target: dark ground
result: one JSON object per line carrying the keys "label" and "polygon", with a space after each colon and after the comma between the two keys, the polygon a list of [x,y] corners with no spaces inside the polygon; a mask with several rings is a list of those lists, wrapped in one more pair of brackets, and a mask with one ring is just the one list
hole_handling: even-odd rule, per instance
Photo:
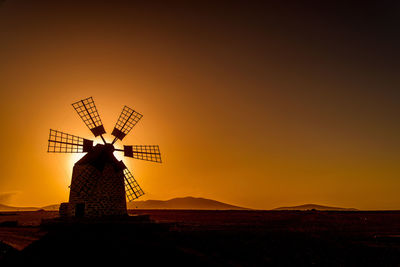
{"label": "dark ground", "polygon": [[[100,223],[82,222],[78,224],[50,225],[41,228],[37,226],[41,219],[56,217],[58,212],[19,212],[15,214],[0,213],[0,244],[0,266],[32,263],[44,265],[81,264],[113,264],[126,263],[130,265],[167,266],[300,266],[308,265],[327,266],[400,266],[400,211],[337,212],[331,211],[203,211],[178,210],[135,210],[130,213],[147,214],[158,223],[145,223],[104,221]],[[19,221],[16,225],[11,221]]]}

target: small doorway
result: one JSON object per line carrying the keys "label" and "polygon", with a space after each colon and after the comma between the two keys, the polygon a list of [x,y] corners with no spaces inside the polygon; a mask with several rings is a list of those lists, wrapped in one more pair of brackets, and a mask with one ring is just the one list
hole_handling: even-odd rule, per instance
{"label": "small doorway", "polygon": [[79,217],[80,218],[84,217],[85,211],[85,203],[77,203],[75,206],[75,217]]}

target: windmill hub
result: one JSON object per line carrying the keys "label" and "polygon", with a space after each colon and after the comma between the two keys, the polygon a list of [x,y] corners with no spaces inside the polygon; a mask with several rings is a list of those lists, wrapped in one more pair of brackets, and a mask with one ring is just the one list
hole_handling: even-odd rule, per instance
{"label": "windmill hub", "polygon": [[93,147],[93,141],[51,129],[49,137],[48,152],[59,153],[88,153],[76,162],[73,168],[72,178],[70,188],[69,202],[60,204],[60,217],[94,217],[112,215],[127,215],[126,200],[131,201],[143,195],[143,191],[131,173],[122,161],[117,160],[113,153],[116,151],[124,152],[124,156],[133,158],[161,163],[161,155],[158,145],[133,145],[128,146],[124,145],[122,149],[115,148],[114,143],[119,140],[121,141],[131,130],[142,117],[141,114],[126,106],[123,109],[112,132],[114,139],[112,143],[107,143],[103,137],[106,132],[103,126],[92,97],[91,97],[72,104],[75,109],[86,125],[96,137],[100,136],[104,144],[98,144]]}
{"label": "windmill hub", "polygon": [[104,148],[105,151],[113,153],[115,150],[114,146],[111,144],[107,143],[103,145],[100,144],[100,145],[105,147]]}

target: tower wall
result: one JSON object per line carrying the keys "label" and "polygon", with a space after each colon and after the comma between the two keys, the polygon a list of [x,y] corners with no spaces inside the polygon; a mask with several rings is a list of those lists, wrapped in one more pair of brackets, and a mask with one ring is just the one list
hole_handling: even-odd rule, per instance
{"label": "tower wall", "polygon": [[112,164],[105,164],[103,170],[98,170],[90,164],[75,164],[73,170],[70,192],[69,203],[69,212],[65,212],[65,214],[75,214],[75,216],[94,217],[116,215],[127,215],[125,192],[124,177],[123,170],[116,170]]}

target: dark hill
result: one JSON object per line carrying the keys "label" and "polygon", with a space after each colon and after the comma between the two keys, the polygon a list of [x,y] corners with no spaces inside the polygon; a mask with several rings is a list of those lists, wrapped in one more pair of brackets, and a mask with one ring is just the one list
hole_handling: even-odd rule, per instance
{"label": "dark hill", "polygon": [[305,204],[303,205],[287,207],[282,207],[274,209],[275,210],[312,210],[331,211],[357,211],[357,209],[351,208],[332,207],[320,205],[312,204]]}
{"label": "dark hill", "polygon": [[34,211],[39,209],[40,208],[34,207],[16,207],[0,204],[0,211]]}
{"label": "dark hill", "polygon": [[247,208],[240,207],[209,199],[202,198],[186,197],[181,198],[175,198],[165,201],[161,200],[157,200],[135,201],[128,204],[128,209],[179,209],[214,210],[246,210]]}
{"label": "dark hill", "polygon": [[54,205],[50,205],[42,207],[40,208],[48,211],[58,211],[60,206],[60,204],[52,204]]}
{"label": "dark hill", "polygon": [[[127,204],[128,209],[178,209],[201,210],[247,210],[247,208],[240,207],[232,205],[209,199],[202,198],[186,197],[181,198],[175,198],[165,201],[159,200],[134,201]],[[14,207],[0,204],[0,211],[33,211],[41,209],[48,210],[58,210],[59,204],[45,206],[40,208],[36,207]]]}

